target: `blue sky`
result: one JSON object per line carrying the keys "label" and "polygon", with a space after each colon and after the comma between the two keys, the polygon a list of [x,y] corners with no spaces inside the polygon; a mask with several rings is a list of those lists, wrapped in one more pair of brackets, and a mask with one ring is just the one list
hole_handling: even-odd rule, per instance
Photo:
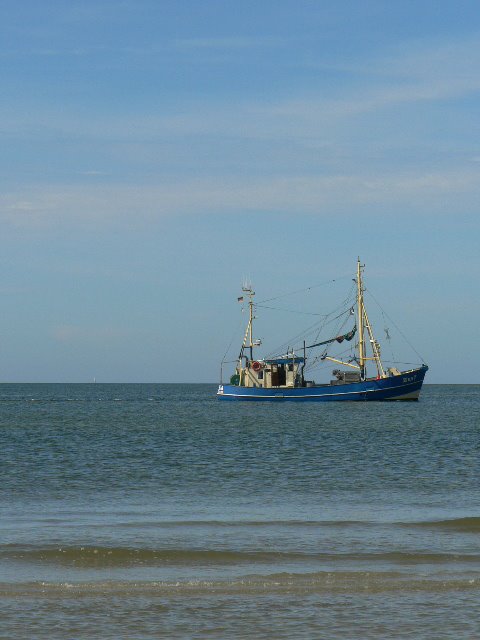
{"label": "blue sky", "polygon": [[[0,160],[0,297],[0,381],[31,381],[216,382],[220,359],[243,318],[236,300],[243,277],[250,276],[261,298],[353,274],[358,253],[367,265],[368,285],[431,367],[428,382],[480,382],[474,363],[478,360],[480,197],[480,16],[477,2],[408,1],[318,2],[297,0],[215,1],[3,1],[0,8],[1,149]],[[288,313],[271,320],[262,311],[257,322],[265,343],[281,330],[294,336],[305,320]],[[329,312],[330,296],[321,287],[300,303],[313,312]]]}

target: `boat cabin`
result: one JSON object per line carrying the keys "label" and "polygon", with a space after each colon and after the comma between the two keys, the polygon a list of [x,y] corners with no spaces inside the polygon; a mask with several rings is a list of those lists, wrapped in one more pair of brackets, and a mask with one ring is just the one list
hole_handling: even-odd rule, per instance
{"label": "boat cabin", "polygon": [[303,357],[294,356],[290,357],[260,360],[246,360],[245,366],[240,369],[234,377],[238,378],[238,382],[241,386],[250,387],[275,388],[290,388],[303,386],[303,369],[305,362]]}

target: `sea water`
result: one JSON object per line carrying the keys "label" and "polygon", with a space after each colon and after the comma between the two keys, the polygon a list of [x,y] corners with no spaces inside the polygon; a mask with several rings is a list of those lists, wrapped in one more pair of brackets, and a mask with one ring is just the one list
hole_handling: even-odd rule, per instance
{"label": "sea water", "polygon": [[480,638],[480,386],[425,386],[419,403],[228,403],[215,400],[216,385],[35,385],[0,384],[0,638],[144,639],[157,638],[342,638],[367,640],[385,638],[449,639]]}

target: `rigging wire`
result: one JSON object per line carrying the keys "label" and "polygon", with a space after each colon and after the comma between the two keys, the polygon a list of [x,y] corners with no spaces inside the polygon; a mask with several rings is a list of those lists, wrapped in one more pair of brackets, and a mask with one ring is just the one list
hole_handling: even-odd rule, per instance
{"label": "rigging wire", "polygon": [[265,302],[270,302],[285,297],[299,293],[305,292],[310,290],[316,288],[342,280],[352,276],[343,276],[338,278],[326,281],[306,288],[300,289],[282,294],[268,299],[262,300],[256,304],[261,304]]}
{"label": "rigging wire", "polygon": [[[305,370],[310,372],[315,370],[315,371],[328,368],[331,366],[331,362],[318,365],[319,359],[323,363],[323,360],[321,360],[321,355],[318,355],[310,364],[305,367]],[[354,357],[354,348],[352,344],[350,347],[342,351],[337,354],[341,359],[347,354],[351,355],[350,361],[353,362],[355,358]]]}
{"label": "rigging wire", "polygon": [[407,338],[395,322],[386,312],[377,300],[370,290],[366,290],[370,296],[392,324],[393,324],[405,341],[415,353],[423,364],[425,360],[419,352],[415,348]]}
{"label": "rigging wire", "polygon": [[390,334],[389,329],[387,326],[387,320],[384,312],[383,309],[381,311],[383,320],[385,336],[388,343],[393,363],[394,361],[395,363],[395,357],[392,344],[392,340]]}
{"label": "rigging wire", "polygon": [[[323,282],[312,286],[282,294],[253,304],[254,308],[266,309],[302,315],[315,316],[319,318],[314,323],[267,355],[267,359],[280,356],[273,354],[281,354],[286,353],[286,349],[298,352],[304,348],[305,342],[300,346],[295,348],[289,346],[300,340],[315,335],[311,342],[317,342],[320,336],[327,326],[334,324],[335,330],[334,335],[340,336],[351,315],[354,315],[356,280],[354,280],[347,295],[343,301],[329,313],[323,314],[312,312],[307,312],[266,305],[265,303],[281,299],[285,297],[304,292],[351,277],[352,276],[342,276],[342,277]],[[397,362],[394,355],[386,319],[391,323],[420,360],[426,362],[394,321],[383,308],[370,290],[365,287],[364,291],[369,294],[382,313],[385,334],[388,341],[393,361],[383,361],[389,363],[415,366],[415,363],[403,362]],[[323,361],[329,347],[325,347],[322,351],[310,357],[305,365],[305,371],[310,372],[328,368],[330,364]],[[350,344],[348,348],[336,354],[336,356],[351,363],[357,362],[354,344]],[[222,359],[222,365],[227,363],[226,359],[238,330],[237,328]]]}
{"label": "rigging wire", "polygon": [[311,312],[305,312],[276,307],[272,307],[256,303],[254,304],[255,308],[259,308],[272,310],[276,310],[291,313],[314,316],[327,317],[328,314],[323,314]]}
{"label": "rigging wire", "polygon": [[[310,341],[315,343],[326,326],[340,319],[346,314],[350,315],[353,301],[353,292],[355,285],[352,285],[345,299],[329,313],[321,316],[322,319],[316,322],[291,338],[287,342],[283,343],[267,355],[269,358],[274,357],[276,354],[284,352],[289,345],[294,344],[302,338],[306,338],[312,335],[316,336]],[[344,324],[347,320],[342,321],[340,320],[337,325],[337,335],[339,331],[338,327]],[[298,351],[302,349],[303,345],[293,349]],[[341,314],[337,313],[341,308]],[[333,319],[331,316],[336,313]],[[344,308],[348,305],[347,309]]]}
{"label": "rigging wire", "polygon": [[396,364],[403,365],[408,365],[417,367],[419,363],[417,362],[413,363],[411,362],[393,361],[384,360],[382,361],[387,364],[391,364],[398,365]]}
{"label": "rigging wire", "polygon": [[238,332],[240,328],[243,323],[243,318],[241,318],[239,323],[233,334],[229,344],[225,352],[221,362],[221,365],[226,364],[225,358],[226,358],[234,341],[237,336]]}
{"label": "rigging wire", "polygon": [[[321,353],[319,353],[311,359],[310,364],[306,366],[306,370],[310,370],[314,368],[319,368],[316,366],[319,360],[323,361],[328,352],[328,348],[326,345],[324,349]],[[350,345],[347,349],[336,354],[336,355],[340,357],[347,353],[351,354],[351,360],[355,359],[354,345]],[[342,325],[338,331],[340,334],[347,321],[346,318]]]}
{"label": "rigging wire", "polygon": [[[339,334],[341,330],[346,324],[351,313],[353,299],[352,298],[354,285],[351,286],[346,298],[329,313],[325,314],[310,312],[305,312],[265,305],[263,303],[272,301],[292,295],[304,292],[342,280],[351,278],[351,276],[344,276],[301,289],[296,290],[254,303],[254,308],[266,309],[298,314],[303,315],[317,316],[319,319],[311,325],[278,347],[265,357],[269,358],[274,357],[274,354],[282,353],[302,338],[304,339],[311,336],[315,336],[310,342],[316,342],[323,330],[329,325],[337,321],[335,334]],[[222,360],[223,365],[238,331],[236,330],[229,344]],[[320,354],[314,358],[312,364],[320,358]],[[297,351],[302,349],[303,345],[293,349]],[[347,310],[344,306],[348,306]]]}
{"label": "rigging wire", "polygon": [[[337,335],[341,334],[353,310],[353,304],[355,300],[354,292],[355,290],[355,283],[352,284],[346,297],[337,309],[340,307],[343,308],[348,304],[348,308],[330,321],[332,322],[338,318],[338,322],[336,326],[335,334]],[[307,372],[320,368],[317,363],[328,353],[328,347],[325,347],[323,351],[315,356],[306,367]],[[341,356],[346,353],[351,353],[352,360],[355,357],[353,344],[349,348],[337,355]],[[321,331],[324,327],[321,327],[317,333],[316,339],[317,341]],[[342,319],[343,316],[348,316]]]}
{"label": "rigging wire", "polygon": [[[355,285],[351,285],[350,289],[346,297],[337,307],[335,311],[339,309],[344,309],[346,305],[350,305],[353,301],[353,293]],[[348,309],[341,314],[337,316],[333,320],[340,317],[347,312],[350,313],[351,307],[352,306],[348,306]],[[318,341],[318,338],[320,334],[320,329],[314,341],[314,342]],[[340,330],[337,328],[336,334],[340,333]]]}
{"label": "rigging wire", "polygon": [[[276,357],[273,355],[283,352],[287,346],[293,344],[302,337],[305,338],[312,334],[319,323],[315,323],[309,332],[308,329],[298,334],[287,342],[284,343],[268,355],[269,358]],[[348,318],[351,314],[351,307],[331,319],[327,322],[323,320],[322,327],[317,331],[316,336],[318,336],[322,329],[337,320],[348,314],[348,316],[341,322],[337,323],[337,327],[334,333],[338,335],[347,322]],[[299,351],[303,349],[303,345],[292,347],[293,351]]]}

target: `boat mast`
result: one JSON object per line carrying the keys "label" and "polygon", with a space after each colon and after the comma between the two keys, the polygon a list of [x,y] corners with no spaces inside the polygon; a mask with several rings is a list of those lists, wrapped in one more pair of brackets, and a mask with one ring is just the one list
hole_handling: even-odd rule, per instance
{"label": "boat mast", "polygon": [[370,342],[373,354],[373,358],[369,358],[375,360],[376,365],[378,377],[381,378],[386,377],[386,375],[381,361],[380,352],[380,347],[378,343],[373,334],[373,330],[371,325],[365,308],[364,309],[364,314],[365,324],[367,328],[370,338]]}
{"label": "boat mast", "polygon": [[[382,364],[380,354],[380,348],[378,343],[374,336],[372,327],[364,304],[364,300],[363,296],[364,290],[362,279],[362,270],[365,266],[360,264],[360,260],[358,257],[357,266],[357,296],[358,318],[359,340],[359,362],[362,380],[366,377],[365,364],[367,360],[374,360],[377,368],[378,377],[386,377],[385,371]],[[365,342],[365,326],[368,331],[373,357],[366,357]]]}
{"label": "boat mast", "polygon": [[360,264],[360,259],[358,256],[357,263],[357,304],[358,324],[359,340],[358,344],[359,356],[359,363],[361,379],[365,379],[365,350],[364,327],[363,289],[362,276],[362,270],[364,266]]}
{"label": "boat mast", "polygon": [[253,290],[251,285],[244,285],[242,288],[242,292],[247,294],[249,297],[249,322],[248,322],[243,341],[239,357],[239,364],[241,367],[241,359],[244,353],[245,348],[248,347],[250,354],[250,360],[253,360],[253,348],[254,344],[253,339],[253,321],[254,317],[253,312],[254,305],[253,300],[255,293]]}
{"label": "boat mast", "polygon": [[252,289],[251,284],[246,292],[247,292],[249,296],[249,325],[250,329],[249,334],[250,342],[249,346],[250,352],[250,360],[253,361],[253,321],[254,317],[253,314],[253,298],[255,293]]}

